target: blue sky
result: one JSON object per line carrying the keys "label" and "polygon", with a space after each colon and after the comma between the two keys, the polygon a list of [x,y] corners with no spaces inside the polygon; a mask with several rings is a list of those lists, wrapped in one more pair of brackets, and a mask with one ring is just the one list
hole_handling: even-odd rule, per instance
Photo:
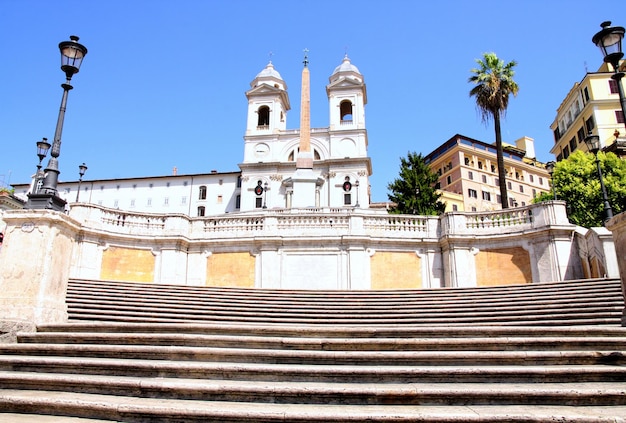
{"label": "blue sky", "polygon": [[325,88],[329,77],[346,52],[364,76],[367,87],[366,119],[373,170],[371,180],[373,201],[387,201],[387,184],[398,176],[400,157],[413,150],[425,155],[457,133],[488,142],[494,142],[493,125],[481,123],[467,80],[477,58],[492,51],[505,61],[517,60],[516,79],[520,87],[519,95],[512,99],[502,127],[504,141],[511,142],[525,135],[534,138],[538,160],[551,161],[552,134],[549,127],[564,96],[589,71],[596,71],[603,61],[600,52],[590,41],[604,19],[626,27],[626,1],[606,0],[600,3],[575,0],[529,0],[517,2],[497,2],[390,0],[333,1],[321,0],[169,0],[108,0],[104,1],[0,0],[0,49],[3,53],[0,90],[0,183],[27,183],[37,164],[35,142],[43,137],[53,139],[65,77],[60,68],[58,43],[76,34],[89,50],[79,73],[74,76],[68,102],[59,161],[60,181],[78,180],[78,164],[88,164],[85,180],[168,175],[175,166],[180,174],[235,171],[242,160],[247,108],[245,90],[270,59],[287,83],[292,107],[286,119],[289,130],[299,126],[300,78],[304,48],[308,48],[311,74],[311,126],[328,127],[328,106]]}

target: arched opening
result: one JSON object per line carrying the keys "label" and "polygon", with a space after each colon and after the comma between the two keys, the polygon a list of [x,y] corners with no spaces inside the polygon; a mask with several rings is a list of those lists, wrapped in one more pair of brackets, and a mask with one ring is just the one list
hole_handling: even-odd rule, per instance
{"label": "arched opening", "polygon": [[261,106],[258,110],[258,129],[267,129],[269,128],[270,118],[270,110],[268,106]]}
{"label": "arched opening", "polygon": [[205,207],[203,206],[199,206],[197,210],[197,213],[199,217],[205,216]]}
{"label": "arched opening", "polygon": [[199,200],[205,200],[207,195],[207,187],[205,186],[200,186],[199,189]]}
{"label": "arched opening", "polygon": [[352,122],[353,118],[352,112],[353,114],[353,109],[351,101],[347,100],[345,100],[340,103],[340,118],[341,122]]}

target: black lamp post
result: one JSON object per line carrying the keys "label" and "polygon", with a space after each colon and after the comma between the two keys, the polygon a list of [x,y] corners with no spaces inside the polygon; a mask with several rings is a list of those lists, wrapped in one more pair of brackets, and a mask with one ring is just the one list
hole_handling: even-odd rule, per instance
{"label": "black lamp post", "polygon": [[355,182],[356,192],[356,200],[355,207],[358,208],[360,207],[359,200],[359,186],[360,184],[358,178]]}
{"label": "black lamp post", "polygon": [[63,94],[56,127],[51,153],[51,157],[45,170],[45,176],[43,181],[43,185],[36,193],[32,193],[28,196],[28,200],[25,207],[28,209],[50,209],[64,212],[66,201],[59,197],[57,190],[59,170],[58,165],[58,158],[60,154],[62,132],[68,94],[73,87],[70,84],[71,79],[74,74],[78,73],[84,57],[87,53],[87,48],[78,43],[79,38],[76,36],[70,36],[70,41],[60,42],[59,47],[61,55],[61,69],[66,75],[66,83],[62,84]]}
{"label": "black lamp post", "polygon": [[268,184],[267,182],[264,183],[264,187],[263,194],[264,192],[263,207],[261,208],[265,209],[267,208],[267,204],[266,202],[267,198]]}
{"label": "black lamp post", "polygon": [[603,197],[604,207],[604,223],[608,220],[613,217],[613,213],[612,209],[608,200],[607,192],[604,183],[600,163],[598,159],[597,154],[600,149],[600,140],[598,135],[589,134],[585,139],[588,149],[594,154],[600,183]]}
{"label": "black lamp post", "polygon": [[80,201],[79,200],[79,197],[82,180],[83,177],[87,169],[88,169],[84,162],[80,165],[79,166],[79,180],[76,198],[76,202]]}
{"label": "black lamp post", "polygon": [[51,146],[51,144],[47,142],[47,138],[43,137],[41,141],[37,141],[36,146],[37,144],[37,154],[39,161],[37,167],[37,172],[35,178],[35,183],[33,187],[32,192],[37,193],[39,190],[41,182],[44,177],[44,175],[41,169],[43,160],[46,156]]}
{"label": "black lamp post", "polygon": [[606,21],[601,24],[602,30],[595,34],[591,41],[600,48],[604,57],[604,62],[610,63],[614,70],[614,74],[610,78],[616,81],[623,116],[626,120],[626,100],[621,81],[625,74],[619,71],[619,62],[624,56],[622,49],[622,43],[625,33],[625,28],[617,26],[612,27],[610,21]]}
{"label": "black lamp post", "polygon": [[554,182],[552,178],[554,170],[556,164],[554,161],[550,161],[546,163],[546,168],[550,176],[551,181],[550,182],[552,187],[553,195],[553,200],[557,200],[556,190],[554,184]]}

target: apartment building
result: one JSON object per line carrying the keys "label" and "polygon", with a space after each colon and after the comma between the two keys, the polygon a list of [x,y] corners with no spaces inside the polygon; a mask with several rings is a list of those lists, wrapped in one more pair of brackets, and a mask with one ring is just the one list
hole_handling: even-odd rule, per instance
{"label": "apartment building", "polygon": [[[588,72],[582,80],[574,85],[558,108],[556,117],[551,125],[554,136],[554,145],[550,151],[555,156],[557,161],[567,159],[570,154],[577,149],[588,150],[584,140],[589,133],[599,136],[603,150],[608,151],[613,151],[621,157],[626,157],[626,130],[624,116],[620,103],[617,82],[610,78],[613,74],[610,64],[604,63],[597,72]],[[626,70],[626,60],[620,66]]]}
{"label": "apartment building", "polygon": [[[497,164],[497,154],[495,145],[476,140],[462,135],[456,134],[424,158],[439,177],[437,186],[444,194],[443,198],[456,198],[445,194],[450,193],[457,194],[456,200],[452,204],[452,209],[446,211],[487,211],[501,209],[501,203]],[[515,146],[504,144],[504,161],[506,169],[508,194],[510,207],[529,205],[535,197],[544,192],[550,192],[550,176],[544,165],[535,159],[534,140],[528,137],[523,137],[515,141]],[[457,201],[462,201],[462,207]]]}

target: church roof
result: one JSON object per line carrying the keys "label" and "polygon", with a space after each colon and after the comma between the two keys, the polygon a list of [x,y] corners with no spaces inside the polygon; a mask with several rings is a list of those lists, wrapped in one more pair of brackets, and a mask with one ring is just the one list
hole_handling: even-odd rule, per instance
{"label": "church roof", "polygon": [[271,61],[270,61],[264,69],[258,74],[257,74],[256,78],[268,78],[266,77],[276,78],[282,80],[282,78],[278,71],[276,71]]}
{"label": "church roof", "polygon": [[353,72],[359,74],[361,74],[360,73],[357,67],[352,64],[351,63],[349,58],[346,53],[341,64],[334,69],[333,75],[334,75],[341,72]]}

